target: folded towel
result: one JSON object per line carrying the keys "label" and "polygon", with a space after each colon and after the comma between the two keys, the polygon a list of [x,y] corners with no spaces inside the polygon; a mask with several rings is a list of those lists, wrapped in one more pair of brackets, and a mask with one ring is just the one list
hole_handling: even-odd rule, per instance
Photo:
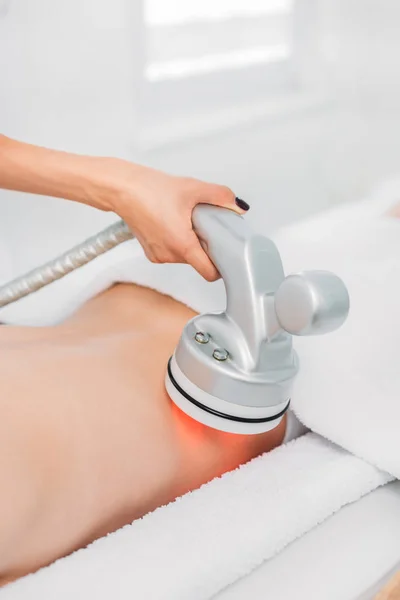
{"label": "folded towel", "polygon": [[99,600],[139,598],[143,600],[205,600],[247,573],[344,506],[389,481],[391,477],[313,433],[309,433],[281,447],[218,479],[108,536],[36,573],[7,586],[0,594],[1,600],[19,600],[24,597],[33,600],[62,600],[95,598]]}
{"label": "folded towel", "polygon": [[400,479],[400,381],[399,358],[400,316],[400,220],[383,216],[361,221],[352,220],[350,212],[345,222],[330,222],[323,217],[295,230],[284,231],[276,238],[285,264],[291,270],[321,268],[329,269],[341,276],[348,286],[351,302],[350,316],[344,326],[336,332],[316,339],[300,338],[294,341],[300,358],[300,371],[293,388],[292,407],[302,422],[311,429]]}

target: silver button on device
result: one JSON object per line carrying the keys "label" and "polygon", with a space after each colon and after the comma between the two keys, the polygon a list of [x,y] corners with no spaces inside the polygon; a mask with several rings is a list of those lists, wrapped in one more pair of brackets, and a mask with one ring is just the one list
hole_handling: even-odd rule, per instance
{"label": "silver button on device", "polygon": [[209,341],[209,335],[206,333],[200,331],[195,334],[195,341],[201,344],[207,344]]}
{"label": "silver button on device", "polygon": [[214,358],[219,361],[226,361],[229,356],[229,354],[227,350],[220,348],[218,348],[214,350],[213,355]]}

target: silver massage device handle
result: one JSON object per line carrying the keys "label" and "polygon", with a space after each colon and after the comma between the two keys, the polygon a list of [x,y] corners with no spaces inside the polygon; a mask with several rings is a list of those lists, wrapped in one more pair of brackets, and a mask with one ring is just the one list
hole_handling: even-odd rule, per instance
{"label": "silver massage device handle", "polygon": [[292,346],[292,335],[307,335],[327,333],[339,327],[346,319],[349,309],[349,298],[346,287],[336,275],[325,271],[311,271],[285,277],[280,256],[275,244],[268,238],[254,232],[244,218],[229,210],[208,205],[198,205],[193,212],[193,224],[196,232],[209,256],[221,274],[226,290],[227,302],[225,312],[201,314],[190,321],[185,327],[174,355],[169,364],[166,386],[172,398],[180,408],[198,420],[219,429],[241,433],[258,433],[270,429],[278,424],[290,401],[291,385],[298,369],[298,360]]}
{"label": "silver massage device handle", "polygon": [[282,262],[275,244],[268,238],[253,231],[246,220],[232,211],[211,206],[199,205],[193,211],[193,222],[195,230],[209,256],[218,269],[224,281],[227,297],[226,316],[233,326],[239,328],[246,339],[248,348],[256,365],[262,357],[262,347],[282,329],[293,335],[308,335],[325,333],[337,329],[346,319],[349,307],[349,297],[343,282],[335,274],[325,271],[312,271],[291,275],[285,278]]}

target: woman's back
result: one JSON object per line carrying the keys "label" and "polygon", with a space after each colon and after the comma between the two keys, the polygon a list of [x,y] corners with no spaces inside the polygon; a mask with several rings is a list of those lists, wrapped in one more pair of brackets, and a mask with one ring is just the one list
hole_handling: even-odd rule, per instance
{"label": "woman's back", "polygon": [[210,429],[191,420],[172,404],[164,390],[164,378],[167,362],[174,350],[184,325],[195,313],[187,307],[153,290],[132,285],[118,285],[87,303],[70,319],[58,326],[45,328],[0,327],[0,349],[3,353],[0,368],[0,476],[4,483],[0,507],[0,571],[5,581],[35,569],[133,520],[222,473],[281,443],[285,427],[284,422],[273,431],[258,436],[237,436]]}

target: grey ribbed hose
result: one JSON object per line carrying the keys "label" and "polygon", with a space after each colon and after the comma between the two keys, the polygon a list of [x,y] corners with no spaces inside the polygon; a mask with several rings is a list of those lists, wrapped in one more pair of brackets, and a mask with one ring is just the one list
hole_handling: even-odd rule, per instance
{"label": "grey ribbed hose", "polygon": [[0,308],[12,303],[30,294],[63,277],[78,268],[84,265],[118,245],[134,237],[132,233],[124,221],[121,220],[115,223],[54,259],[13,280],[0,288]]}

